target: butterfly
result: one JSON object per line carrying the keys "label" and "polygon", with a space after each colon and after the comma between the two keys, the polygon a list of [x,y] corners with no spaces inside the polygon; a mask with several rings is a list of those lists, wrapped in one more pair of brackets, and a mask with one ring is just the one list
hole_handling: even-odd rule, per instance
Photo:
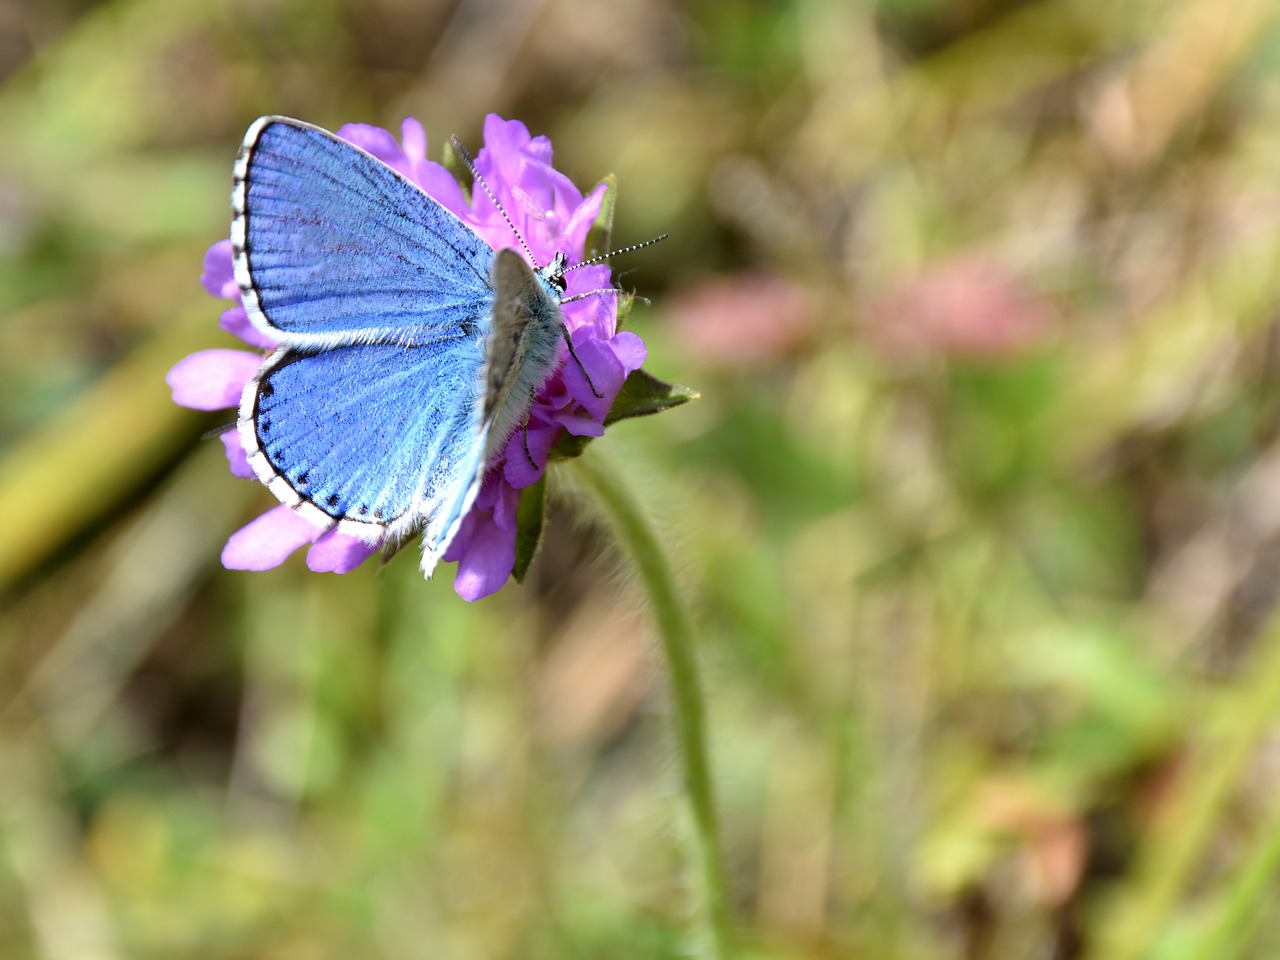
{"label": "butterfly", "polygon": [[243,390],[237,424],[240,442],[258,479],[282,502],[320,527],[395,547],[420,529],[423,537],[422,571],[429,578],[480,491],[487,467],[526,418],[535,393],[557,366],[559,340],[570,342],[563,319],[566,261],[563,252],[537,270],[513,249],[494,250],[465,223],[412,182],[365,151],[319,127],[286,117],[265,116],[250,125],[234,167],[232,241],[235,276],[250,322],[278,345]]}

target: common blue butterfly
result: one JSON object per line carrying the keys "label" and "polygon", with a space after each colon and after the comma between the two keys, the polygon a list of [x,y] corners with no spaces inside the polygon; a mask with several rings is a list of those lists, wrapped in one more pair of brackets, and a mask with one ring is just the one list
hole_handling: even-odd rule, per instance
{"label": "common blue butterfly", "polygon": [[534,392],[554,370],[564,327],[561,308],[566,262],[562,253],[536,272],[513,250],[495,251],[474,231],[419,187],[363,150],[312,124],[269,115],[250,125],[234,168],[232,240],[235,276],[249,320],[278,345],[244,389],[237,420],[240,442],[257,477],[282,501],[311,522],[371,541],[397,543],[421,529],[423,535],[422,571],[429,578],[479,492],[487,464],[527,414]]}

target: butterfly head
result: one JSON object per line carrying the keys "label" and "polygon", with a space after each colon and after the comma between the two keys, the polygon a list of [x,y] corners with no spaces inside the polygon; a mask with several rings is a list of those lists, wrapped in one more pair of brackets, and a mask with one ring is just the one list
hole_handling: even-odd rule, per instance
{"label": "butterfly head", "polygon": [[567,288],[564,276],[566,272],[567,259],[563,252],[557,252],[551,262],[537,271],[538,275],[547,283],[554,288],[561,294],[565,293]]}

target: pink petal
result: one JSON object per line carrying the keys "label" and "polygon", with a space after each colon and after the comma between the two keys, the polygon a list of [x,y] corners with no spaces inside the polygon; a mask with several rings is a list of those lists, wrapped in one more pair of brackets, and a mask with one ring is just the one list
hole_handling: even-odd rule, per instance
{"label": "pink petal", "polygon": [[200,282],[209,293],[216,297],[232,300],[239,300],[239,289],[234,277],[232,244],[228,238],[214,243],[206,252]]}
{"label": "pink petal", "polygon": [[166,383],[171,387],[174,403],[198,410],[219,410],[238,407],[244,387],[262,364],[261,355],[228,349],[210,349],[191,354],[177,363],[166,375]]}
{"label": "pink petal", "polygon": [[219,324],[222,329],[232,334],[250,345],[267,350],[273,349],[278,345],[275,341],[260,331],[249,321],[244,307],[238,305],[227,310],[220,317]]}
{"label": "pink petal", "polygon": [[335,530],[325,534],[318,539],[308,552],[306,561],[308,568],[314,572],[329,572],[341,574],[355,569],[377,549],[377,544],[370,545],[357,538],[339,533]]}
{"label": "pink petal", "polygon": [[221,434],[220,438],[223,442],[231,473],[236,477],[250,480],[255,479],[256,475],[248,463],[246,455],[240,443],[238,429],[229,429]]}
{"label": "pink petal", "polygon": [[306,543],[313,542],[322,535],[323,530],[300,517],[288,507],[282,504],[264,513],[234,533],[227,542],[222,552],[221,560],[226,569],[261,571],[277,567],[291,554]]}
{"label": "pink petal", "polygon": [[[772,363],[805,342],[813,334],[820,315],[819,305],[814,294],[803,285],[774,274],[745,272],[706,280],[673,295],[667,300],[666,312],[682,348],[704,363],[730,369]],[[906,326],[897,312],[869,314],[895,335]]]}

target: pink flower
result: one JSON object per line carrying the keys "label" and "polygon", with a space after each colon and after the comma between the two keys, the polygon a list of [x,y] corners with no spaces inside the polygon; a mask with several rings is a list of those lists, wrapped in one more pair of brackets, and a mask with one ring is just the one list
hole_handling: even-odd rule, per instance
{"label": "pink flower", "polygon": [[729,277],[709,279],[682,292],[668,304],[667,311],[673,328],[682,345],[700,362],[738,370],[773,362],[780,356],[802,345],[815,331],[819,313],[817,298],[809,289],[791,280],[765,273],[742,273]]}
{"label": "pink flower", "polygon": [[[625,378],[644,363],[646,347],[636,334],[616,331],[616,302],[613,296],[595,296],[563,305],[562,313],[590,385],[576,363],[562,362],[535,397],[526,430],[517,432],[489,466],[484,486],[443,558],[459,564],[454,590],[472,602],[497,591],[511,574],[515,558],[516,511],[521,489],[535,482],[544,472],[550,450],[560,435],[601,436],[604,420]],[[599,215],[606,191],[603,183],[585,198],[569,179],[551,167],[551,143],[544,137],[531,137],[524,124],[490,115],[485,119],[484,142],[475,165],[524,238],[540,266],[564,251],[571,264],[582,260],[587,235]],[[405,119],[400,144],[383,129],[354,123],[340,128],[338,136],[361,147],[414,182],[476,230],[493,248],[520,247],[509,226],[481,188],[475,187],[470,206],[455,180],[442,166],[426,159],[426,135],[417,120]],[[342,573],[354,569],[379,546],[317,527],[282,505],[269,510],[232,535],[221,556],[228,569],[264,570],[280,565],[292,552],[310,543],[306,561],[312,570]],[[184,357],[166,376],[176,403],[203,410],[236,408],[244,386],[261,365],[263,353],[213,348]],[[201,282],[212,295],[235,302],[221,317],[219,325],[261,352],[276,346],[248,322],[233,275],[230,240],[214,243],[206,254]],[[566,274],[567,297],[611,287],[609,267],[593,265]],[[254,478],[234,430],[223,435],[231,471],[237,477]]]}
{"label": "pink flower", "polygon": [[972,358],[996,359],[1020,354],[1043,342],[1052,333],[1053,315],[1047,304],[1028,290],[1013,270],[988,256],[968,252],[925,268],[918,276],[900,284],[871,304],[866,314],[867,333],[883,354],[894,358],[930,353]]}

